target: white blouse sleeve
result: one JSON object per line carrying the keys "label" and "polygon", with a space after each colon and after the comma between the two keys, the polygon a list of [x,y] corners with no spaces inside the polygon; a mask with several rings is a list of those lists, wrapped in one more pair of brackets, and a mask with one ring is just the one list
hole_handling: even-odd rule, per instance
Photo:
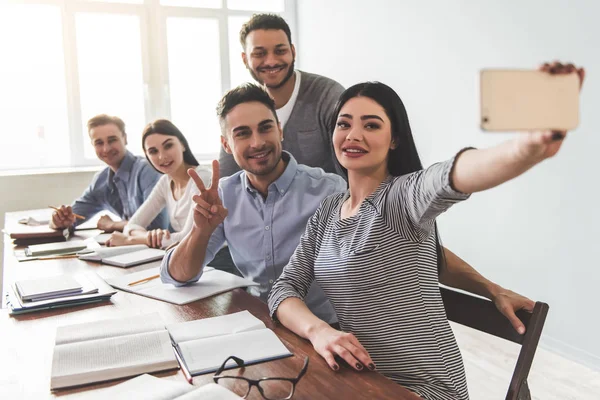
{"label": "white blouse sleeve", "polygon": [[133,230],[141,230],[145,231],[146,229],[165,207],[167,203],[167,195],[169,195],[169,184],[170,180],[167,175],[163,175],[159,180],[149,196],[129,220],[124,229],[123,233],[127,235]]}

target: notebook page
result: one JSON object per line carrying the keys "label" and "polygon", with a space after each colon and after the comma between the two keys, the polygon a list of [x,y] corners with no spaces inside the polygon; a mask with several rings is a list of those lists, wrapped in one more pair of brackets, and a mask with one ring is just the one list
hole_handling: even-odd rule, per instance
{"label": "notebook page", "polygon": [[128,283],[152,276],[160,274],[160,267],[151,268],[125,275],[106,279],[107,283],[116,288],[141,295],[175,304],[182,305],[220,293],[241,287],[254,286],[258,285],[250,280],[225,272],[206,267],[204,273],[198,282],[179,287],[169,284],[162,283],[160,279],[154,279],[138,285],[128,286]]}
{"label": "notebook page", "polygon": [[59,327],[57,328],[55,344],[57,345],[99,339],[140,333],[164,330],[164,324],[158,313],[143,314],[126,318],[113,319],[96,321]]}
{"label": "notebook page", "polygon": [[178,367],[167,330],[156,332],[150,332],[75,343],[69,343],[55,346],[52,363],[51,388],[57,388],[78,385],[129,376],[141,373],[158,371]]}
{"label": "notebook page", "polygon": [[246,310],[236,313],[215,317],[178,323],[166,327],[175,343],[180,343],[191,340],[224,335],[240,332],[267,328],[264,323]]}
{"label": "notebook page", "polygon": [[158,378],[148,374],[144,374],[109,388],[99,389],[88,392],[83,395],[76,396],[78,400],[130,400],[134,399],[155,400],[170,400],[183,395],[195,389],[194,387],[187,383]]}
{"label": "notebook page", "polygon": [[130,246],[108,247],[104,247],[98,248],[92,253],[87,253],[79,255],[79,258],[83,260],[94,261],[100,262],[103,258],[106,258],[122,254],[124,254],[149,248],[145,245],[132,245]]}
{"label": "notebook page", "polygon": [[[259,330],[189,341],[178,344],[182,355],[191,374],[196,375],[202,373],[216,371],[227,357],[234,355],[242,359],[248,364],[259,361],[264,361],[292,355],[272,330],[268,329]],[[231,366],[237,365],[230,359]]]}

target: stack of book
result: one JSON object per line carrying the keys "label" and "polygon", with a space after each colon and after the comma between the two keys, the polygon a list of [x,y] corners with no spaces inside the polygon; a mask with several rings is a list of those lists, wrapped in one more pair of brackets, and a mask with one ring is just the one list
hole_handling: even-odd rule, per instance
{"label": "stack of book", "polygon": [[74,275],[63,275],[16,281],[9,287],[6,298],[6,302],[11,314],[21,314],[31,312],[106,301],[115,293],[95,272],[87,272]]}

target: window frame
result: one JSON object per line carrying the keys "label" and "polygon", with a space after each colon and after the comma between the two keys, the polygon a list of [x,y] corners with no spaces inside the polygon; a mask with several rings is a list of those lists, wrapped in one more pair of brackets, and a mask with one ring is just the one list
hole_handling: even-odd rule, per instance
{"label": "window frame", "polygon": [[[103,13],[117,15],[134,15],[139,16],[141,44],[144,112],[146,123],[158,118],[171,119],[171,110],[167,37],[167,18],[172,17],[201,18],[216,18],[219,24],[219,43],[221,67],[221,88],[222,94],[230,89],[230,62],[243,62],[229,59],[229,16],[249,16],[262,11],[252,10],[229,10],[227,6],[228,0],[222,0],[222,7],[217,9],[194,7],[168,6],[160,5],[160,0],[145,0],[139,4],[78,0],[3,0],[3,4],[50,5],[59,7],[62,20],[62,40],[66,86],[68,133],[70,144],[70,159],[65,164],[54,167],[43,167],[49,170],[96,166],[104,165],[97,158],[89,159],[85,157],[84,147],[91,144],[84,140],[84,122],[81,110],[79,72],[75,23],[76,13]],[[294,44],[298,45],[296,0],[284,0],[284,12],[277,13],[287,21],[294,36]],[[198,162],[205,163],[218,157],[218,152],[213,154],[202,153],[197,154]],[[32,165],[25,170],[39,170],[40,166]],[[0,169],[0,172],[10,172],[12,169]]]}

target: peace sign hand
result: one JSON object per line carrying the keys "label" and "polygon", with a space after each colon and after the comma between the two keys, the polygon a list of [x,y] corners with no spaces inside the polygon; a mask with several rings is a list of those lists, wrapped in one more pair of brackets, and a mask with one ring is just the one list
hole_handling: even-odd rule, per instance
{"label": "peace sign hand", "polygon": [[192,178],[201,193],[192,197],[195,204],[194,211],[194,224],[195,228],[200,229],[202,233],[211,234],[224,220],[228,213],[227,209],[223,207],[218,191],[219,177],[219,162],[215,160],[212,163],[212,179],[210,187],[206,188],[202,180],[193,168],[188,169],[188,175]]}

